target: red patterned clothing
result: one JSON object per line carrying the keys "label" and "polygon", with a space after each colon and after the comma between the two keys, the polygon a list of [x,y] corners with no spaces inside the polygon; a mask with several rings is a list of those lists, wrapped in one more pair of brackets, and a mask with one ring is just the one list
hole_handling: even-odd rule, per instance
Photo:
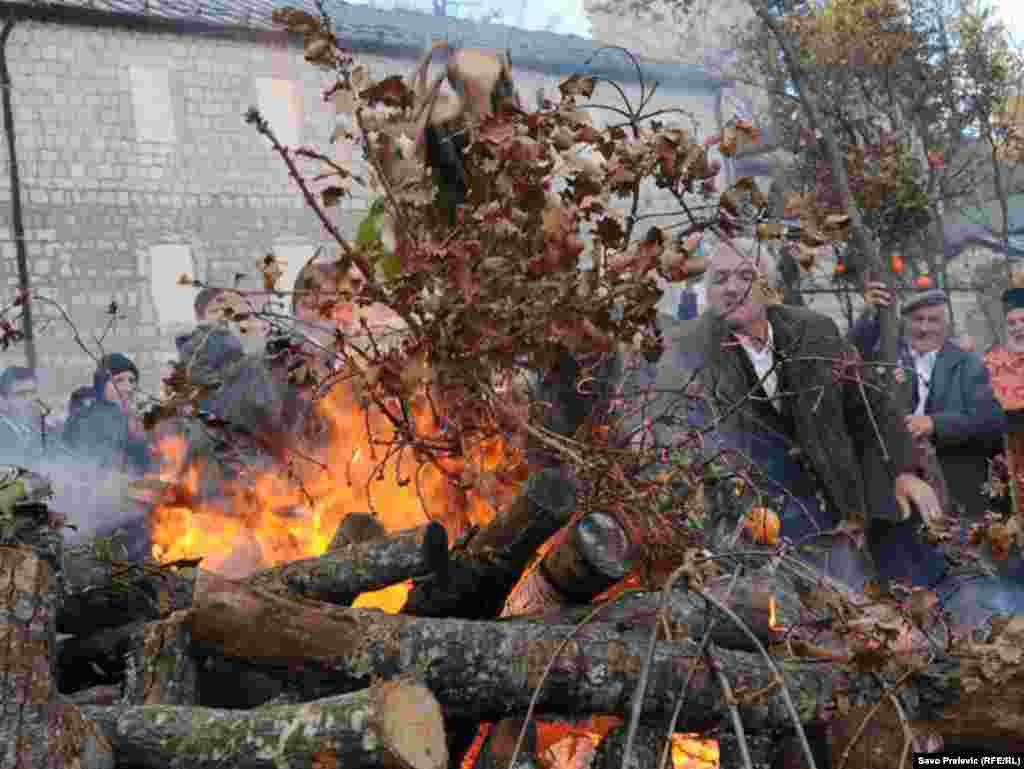
{"label": "red patterned clothing", "polygon": [[[1014,352],[999,344],[985,356],[985,363],[989,370],[995,395],[1006,412],[1024,410],[1024,352]],[[1006,444],[1006,454],[1008,478],[1014,481],[1010,498],[1016,502],[1017,513],[1021,511],[1021,495],[1024,490],[1024,483],[1020,480],[1024,473],[1024,436],[1012,426],[1015,420],[1011,419],[1011,425]]]}
{"label": "red patterned clothing", "polygon": [[993,389],[998,400],[1005,410],[1024,409],[1024,352],[1013,352],[1000,345],[991,350],[985,357],[985,361],[990,373]]}

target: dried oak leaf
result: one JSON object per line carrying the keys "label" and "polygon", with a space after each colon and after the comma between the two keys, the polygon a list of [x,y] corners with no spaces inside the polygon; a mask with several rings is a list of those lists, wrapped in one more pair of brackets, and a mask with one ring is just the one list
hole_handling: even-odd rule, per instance
{"label": "dried oak leaf", "polygon": [[1009,529],[1004,524],[994,524],[988,527],[988,538],[991,550],[992,559],[1000,561],[1005,560],[1009,557],[1010,540],[1011,540]]}
{"label": "dried oak leaf", "polygon": [[563,98],[573,98],[577,96],[582,96],[585,98],[591,98],[596,85],[596,81],[594,77],[574,74],[559,85],[559,90]]}
{"label": "dried oak leaf", "polygon": [[360,95],[371,107],[377,104],[404,109],[412,108],[414,104],[413,94],[401,76],[395,75],[384,79],[361,91]]}

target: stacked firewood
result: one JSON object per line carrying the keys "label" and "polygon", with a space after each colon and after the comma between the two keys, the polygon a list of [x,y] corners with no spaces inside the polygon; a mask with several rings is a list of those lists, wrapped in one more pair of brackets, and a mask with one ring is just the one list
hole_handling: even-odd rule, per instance
{"label": "stacked firewood", "polygon": [[[477,767],[541,766],[532,731],[540,721],[576,722],[600,714],[621,719],[588,759],[591,767],[620,766],[633,712],[639,715],[631,763],[652,769],[661,762],[670,731],[715,733],[721,724],[746,724],[745,735],[728,726],[722,733],[722,766],[768,766],[773,744],[789,751],[792,767],[810,765],[794,740],[793,701],[817,750],[840,756],[854,729],[821,731],[814,704],[834,697],[837,679],[826,665],[775,663],[786,640],[780,627],[800,621],[771,596],[782,577],[761,574],[716,578],[691,591],[630,592],[601,604],[592,601],[629,572],[635,552],[624,529],[609,515],[577,516],[573,485],[554,469],[533,474],[520,498],[487,525],[453,544],[438,524],[387,534],[371,517],[355,513],[343,522],[328,553],[231,581],[191,564],[121,563],[91,549],[64,550],[51,516],[16,511],[0,556],[0,767],[124,767],[152,769],[391,767],[430,769],[459,765],[484,724],[488,738],[474,760]],[[991,735],[994,716],[1016,689],[983,699],[961,690],[955,657],[946,657],[940,674],[918,676],[922,693],[908,718],[942,722],[947,733]],[[350,607],[356,595],[413,579],[405,609],[399,614]],[[868,730],[873,751],[881,743],[899,752],[905,731],[892,719]],[[882,692],[877,688],[843,696],[855,708]],[[891,766],[892,752],[877,764],[853,754],[848,767]],[[557,534],[540,560],[535,554]]]}

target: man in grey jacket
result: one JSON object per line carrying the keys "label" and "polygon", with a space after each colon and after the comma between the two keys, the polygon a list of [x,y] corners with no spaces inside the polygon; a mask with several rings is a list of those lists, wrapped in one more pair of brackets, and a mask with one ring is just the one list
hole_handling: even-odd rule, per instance
{"label": "man in grey jacket", "polygon": [[[972,519],[978,520],[990,506],[981,488],[988,478],[989,461],[1002,447],[1002,437],[1006,430],[1006,418],[993,392],[988,372],[981,357],[961,348],[948,337],[947,297],[942,290],[928,290],[915,295],[902,304],[901,311],[906,330],[900,346],[901,362],[907,375],[914,378],[910,411],[903,419],[914,440],[931,442],[934,446],[953,505]],[[877,316],[868,313],[851,330],[851,339],[867,359],[873,357],[877,349],[879,336]],[[890,301],[889,295],[876,293],[876,305]]]}

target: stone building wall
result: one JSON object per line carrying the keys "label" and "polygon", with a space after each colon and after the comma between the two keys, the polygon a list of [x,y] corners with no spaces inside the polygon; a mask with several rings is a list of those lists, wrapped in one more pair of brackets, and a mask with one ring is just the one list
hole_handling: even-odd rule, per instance
{"label": "stone building wall", "polygon": [[[321,100],[322,74],[303,61],[301,47],[291,44],[169,31],[21,20],[7,43],[28,256],[34,292],[64,307],[89,347],[128,353],[143,370],[143,386],[155,392],[161,364],[173,353],[173,337],[190,325],[194,289],[175,285],[182,271],[213,284],[230,285],[236,273],[254,273],[257,260],[271,249],[289,260],[284,285],[323,239],[322,229],[270,145],[242,120],[247,107],[257,104],[284,141],[326,146],[336,118]],[[90,380],[94,364],[51,305],[36,302],[38,351],[44,392],[56,399]],[[651,108],[684,107],[708,134],[716,127],[714,83],[695,89],[670,83],[661,87]],[[0,268],[8,302],[18,288],[10,206],[11,193],[6,145],[0,149]],[[532,104],[541,90],[554,99],[565,72],[516,67],[516,82],[524,99]],[[376,77],[411,72],[409,51],[393,56],[358,54]],[[342,231],[351,235],[367,204],[359,195],[329,212]],[[0,357],[4,365],[23,362],[23,350],[17,347]],[[644,209],[660,205],[652,189],[645,192]],[[106,310],[116,301],[122,317],[113,323]],[[633,100],[640,96],[634,83],[625,89]],[[608,113],[594,112],[598,123]]]}

